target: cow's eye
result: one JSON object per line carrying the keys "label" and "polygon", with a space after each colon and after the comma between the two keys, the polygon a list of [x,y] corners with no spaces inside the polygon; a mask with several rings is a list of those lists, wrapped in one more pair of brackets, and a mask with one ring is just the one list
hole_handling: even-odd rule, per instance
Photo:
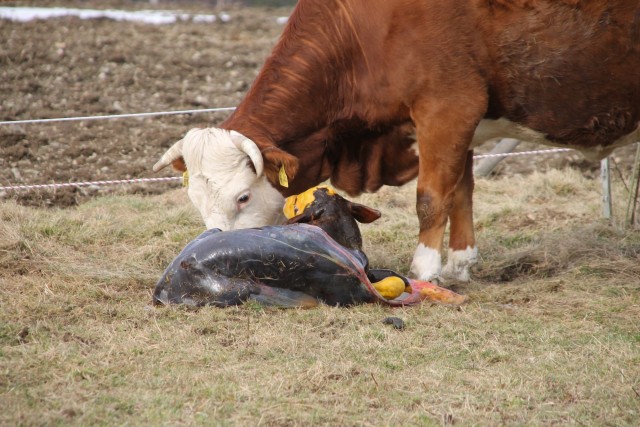
{"label": "cow's eye", "polygon": [[239,197],[238,196],[237,202],[239,205],[246,204],[250,199],[250,195],[248,194],[244,194]]}

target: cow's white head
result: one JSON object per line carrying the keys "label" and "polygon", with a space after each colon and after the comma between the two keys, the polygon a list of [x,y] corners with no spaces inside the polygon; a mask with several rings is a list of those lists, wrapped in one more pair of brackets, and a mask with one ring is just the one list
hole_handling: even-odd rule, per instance
{"label": "cow's white head", "polygon": [[254,142],[237,132],[214,128],[191,129],[185,137],[173,145],[154,166],[152,170],[157,171],[171,164],[178,170],[188,170],[189,175],[188,194],[192,202],[200,212],[207,228],[218,228],[225,230],[254,227],[280,223],[284,221],[282,210],[284,198],[270,183],[263,173],[264,167],[262,154]]}

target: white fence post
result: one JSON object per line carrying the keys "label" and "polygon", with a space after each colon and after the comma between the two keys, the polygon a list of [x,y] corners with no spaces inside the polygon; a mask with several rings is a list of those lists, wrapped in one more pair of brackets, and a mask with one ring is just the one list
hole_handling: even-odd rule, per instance
{"label": "white fence post", "polygon": [[627,207],[627,211],[625,221],[625,227],[633,227],[635,223],[636,207],[637,207],[640,182],[640,143],[637,143],[637,148],[636,153],[630,185],[631,185],[629,199]]}
{"label": "white fence post", "polygon": [[601,160],[601,170],[602,192],[603,214],[604,219],[610,219],[612,216],[611,184],[610,173],[610,157]]}
{"label": "white fence post", "polygon": [[[483,159],[474,169],[474,176],[486,176],[490,174],[492,170],[496,167],[498,163],[502,161],[505,157],[492,157]],[[500,141],[491,151],[490,154],[503,154],[512,152],[521,141],[516,139],[506,138]]]}

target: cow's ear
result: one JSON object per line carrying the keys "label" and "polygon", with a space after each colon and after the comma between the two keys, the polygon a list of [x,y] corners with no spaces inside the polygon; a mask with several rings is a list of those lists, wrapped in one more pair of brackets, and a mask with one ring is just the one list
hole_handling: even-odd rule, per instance
{"label": "cow's ear", "polygon": [[350,208],[352,216],[360,223],[370,223],[376,220],[381,217],[381,212],[377,210],[358,203],[350,202]]}
{"label": "cow's ear", "polygon": [[184,172],[187,170],[186,164],[183,157],[181,156],[171,162],[172,167],[177,171]]}
{"label": "cow's ear", "polygon": [[280,185],[284,187],[288,187],[290,181],[294,179],[299,169],[299,162],[298,158],[274,146],[262,150],[264,162],[264,172],[270,182]]}

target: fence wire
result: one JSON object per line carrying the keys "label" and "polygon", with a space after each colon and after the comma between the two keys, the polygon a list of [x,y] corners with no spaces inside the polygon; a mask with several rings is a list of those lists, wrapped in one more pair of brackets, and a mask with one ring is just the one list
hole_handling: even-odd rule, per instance
{"label": "fence wire", "polygon": [[[57,122],[67,122],[91,120],[123,119],[132,118],[153,117],[167,115],[192,114],[233,111],[237,107],[221,107],[215,108],[182,110],[106,115],[36,119],[19,120],[11,121],[0,121],[0,126],[32,124],[45,124]],[[162,182],[181,181],[182,177],[163,177],[161,178],[147,178],[119,179],[92,181],[21,185],[16,185],[0,186],[0,192],[17,191],[50,190],[54,190],[59,188],[88,187],[95,187],[113,185],[124,185],[136,183],[151,183]],[[495,154],[483,154],[474,156],[474,160],[486,158],[502,158],[515,156],[538,155],[572,151],[571,149],[565,148],[557,148],[555,149],[537,150]]]}

